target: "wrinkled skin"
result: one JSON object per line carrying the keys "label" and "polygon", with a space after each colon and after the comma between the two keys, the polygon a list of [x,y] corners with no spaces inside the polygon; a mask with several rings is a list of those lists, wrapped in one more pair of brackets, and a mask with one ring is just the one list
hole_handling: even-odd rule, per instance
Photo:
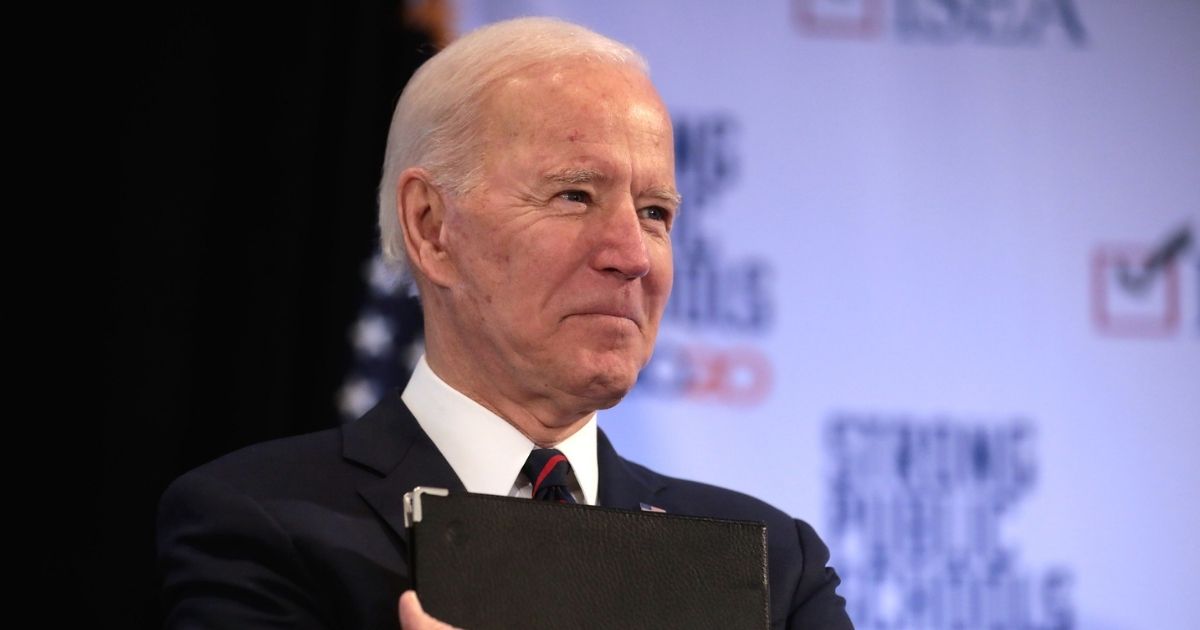
{"label": "wrinkled skin", "polygon": [[535,65],[488,88],[484,105],[482,177],[469,192],[458,197],[436,188],[419,168],[406,171],[398,185],[409,253],[426,308],[426,351],[431,368],[447,382],[513,424],[539,445],[555,444],[574,432],[595,410],[613,406],[634,386],[639,370],[649,361],[672,283],[671,224],[678,209],[670,118],[648,78],[633,69],[585,61]]}

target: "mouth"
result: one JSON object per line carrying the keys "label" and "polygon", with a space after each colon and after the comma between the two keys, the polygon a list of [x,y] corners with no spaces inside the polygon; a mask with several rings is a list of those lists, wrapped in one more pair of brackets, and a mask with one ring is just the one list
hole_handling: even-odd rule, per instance
{"label": "mouth", "polygon": [[606,320],[611,320],[619,322],[625,322],[635,325],[639,330],[642,328],[638,320],[634,314],[614,309],[597,309],[573,313],[567,316],[563,319],[576,318]]}

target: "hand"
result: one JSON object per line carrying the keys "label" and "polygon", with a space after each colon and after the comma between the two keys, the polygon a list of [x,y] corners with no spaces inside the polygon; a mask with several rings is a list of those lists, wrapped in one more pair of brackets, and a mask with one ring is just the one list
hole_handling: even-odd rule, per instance
{"label": "hand", "polygon": [[414,590],[408,590],[401,595],[398,606],[400,623],[402,630],[462,630],[438,620],[425,613]]}

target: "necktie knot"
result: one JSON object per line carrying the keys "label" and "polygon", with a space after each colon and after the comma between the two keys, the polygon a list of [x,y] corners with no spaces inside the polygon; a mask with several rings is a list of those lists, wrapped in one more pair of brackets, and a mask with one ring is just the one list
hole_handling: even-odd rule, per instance
{"label": "necktie knot", "polygon": [[530,454],[522,470],[525,475],[532,485],[531,496],[537,500],[549,500],[566,503],[576,502],[570,493],[567,480],[571,467],[564,454],[556,449],[533,449]]}

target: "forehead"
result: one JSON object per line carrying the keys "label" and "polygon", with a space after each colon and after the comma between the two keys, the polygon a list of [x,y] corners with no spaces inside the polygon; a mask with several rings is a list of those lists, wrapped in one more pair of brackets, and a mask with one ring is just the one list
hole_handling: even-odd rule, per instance
{"label": "forehead", "polygon": [[523,157],[558,159],[560,151],[602,153],[607,149],[646,166],[666,160],[657,166],[673,171],[673,145],[670,119],[654,87],[643,73],[633,68],[586,60],[536,64],[503,79],[487,91],[482,110],[488,162],[512,159],[514,152],[535,154]]}

